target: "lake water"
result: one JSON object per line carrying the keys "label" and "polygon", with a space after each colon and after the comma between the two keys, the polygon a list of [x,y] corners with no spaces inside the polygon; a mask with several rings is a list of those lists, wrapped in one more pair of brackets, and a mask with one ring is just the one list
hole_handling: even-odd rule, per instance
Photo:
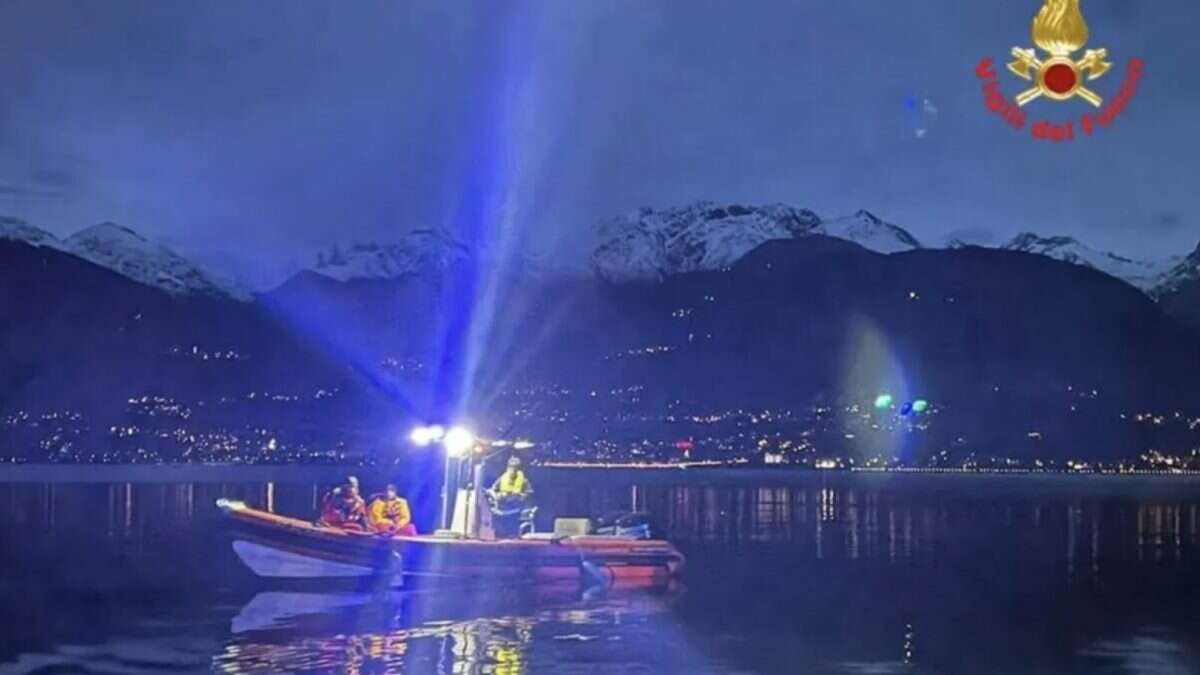
{"label": "lake water", "polygon": [[672,588],[583,595],[576,587],[422,587],[374,595],[325,589],[265,586],[246,572],[232,554],[212,502],[224,496],[287,513],[309,515],[326,479],[202,480],[128,483],[80,474],[39,483],[36,472],[0,484],[0,673],[422,673],[451,674],[596,673],[683,674],[936,673],[941,674],[1200,673],[1200,483],[1187,479],[1021,476],[917,476],[732,472],[576,472],[534,475],[543,516],[587,514],[634,506],[651,512],[659,532],[674,540],[689,558],[681,583]]}

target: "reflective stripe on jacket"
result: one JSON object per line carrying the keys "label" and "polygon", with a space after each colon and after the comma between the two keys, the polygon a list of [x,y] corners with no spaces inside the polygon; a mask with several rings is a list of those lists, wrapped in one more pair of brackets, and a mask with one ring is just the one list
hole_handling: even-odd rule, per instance
{"label": "reflective stripe on jacket", "polygon": [[495,490],[501,494],[524,494],[531,491],[530,484],[523,471],[518,470],[514,472],[507,471],[500,476],[496,483]]}

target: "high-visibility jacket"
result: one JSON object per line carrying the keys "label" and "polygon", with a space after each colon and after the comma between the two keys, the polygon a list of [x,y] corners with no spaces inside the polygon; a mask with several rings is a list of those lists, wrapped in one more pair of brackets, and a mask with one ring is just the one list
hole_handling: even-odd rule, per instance
{"label": "high-visibility jacket", "polygon": [[412,520],[409,505],[405,499],[398,497],[390,500],[384,496],[379,496],[371,502],[369,510],[369,518],[372,528],[378,530],[388,530],[401,528],[410,524]]}
{"label": "high-visibility jacket", "polygon": [[493,486],[493,490],[502,495],[523,495],[532,492],[532,485],[520,469],[513,471],[506,471],[498,478]]}
{"label": "high-visibility jacket", "polygon": [[326,524],[336,526],[365,525],[366,517],[365,504],[361,497],[342,494],[340,488],[326,496],[322,508],[321,521]]}

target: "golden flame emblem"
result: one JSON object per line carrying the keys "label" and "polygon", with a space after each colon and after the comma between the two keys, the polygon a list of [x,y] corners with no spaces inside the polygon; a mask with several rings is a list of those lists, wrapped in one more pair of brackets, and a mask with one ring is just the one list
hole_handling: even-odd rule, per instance
{"label": "golden flame emblem", "polygon": [[1033,20],[1031,34],[1034,45],[1050,55],[1047,59],[1040,59],[1035,49],[1014,47],[1011,53],[1015,60],[1008,64],[1008,69],[1017,76],[1035,82],[1034,86],[1017,95],[1016,101],[1021,107],[1042,96],[1055,100],[1062,101],[1078,96],[1097,107],[1102,105],[1103,99],[1083,84],[1085,73],[1088,81],[1098,79],[1111,68],[1112,64],[1106,61],[1107,49],[1086,50],[1081,59],[1073,60],[1070,55],[1086,46],[1090,33],[1080,6],[1080,0],[1045,0],[1044,4]]}

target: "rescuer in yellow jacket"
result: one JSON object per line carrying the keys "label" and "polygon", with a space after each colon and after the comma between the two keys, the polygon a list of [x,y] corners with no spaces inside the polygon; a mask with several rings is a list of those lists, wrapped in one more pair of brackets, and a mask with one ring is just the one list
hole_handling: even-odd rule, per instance
{"label": "rescuer in yellow jacket", "polygon": [[368,514],[370,527],[373,531],[383,534],[397,534],[409,536],[417,535],[417,531],[412,522],[410,509],[406,500],[398,496],[398,492],[395,484],[388,484],[384,495],[376,496],[370,504]]}
{"label": "rescuer in yellow jacket", "polygon": [[510,500],[516,498],[527,501],[533,492],[532,485],[520,468],[521,464],[519,458],[513,457],[508,460],[506,471],[499,476],[492,486],[491,490],[498,500]]}

